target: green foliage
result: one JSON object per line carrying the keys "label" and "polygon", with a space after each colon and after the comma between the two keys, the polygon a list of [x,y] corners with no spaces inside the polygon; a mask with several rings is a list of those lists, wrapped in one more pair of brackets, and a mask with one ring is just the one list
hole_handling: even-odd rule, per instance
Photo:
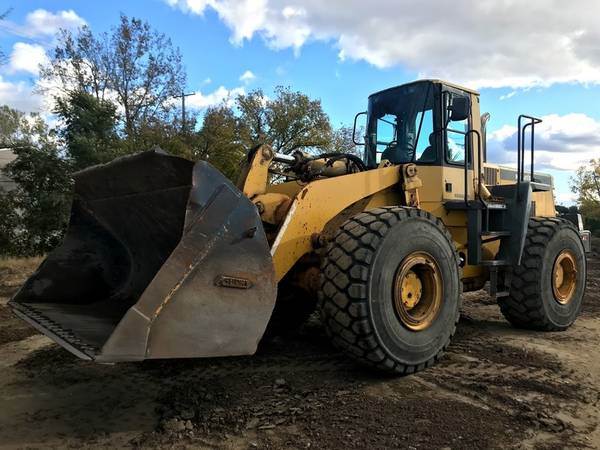
{"label": "green foliage", "polygon": [[11,147],[18,143],[24,130],[22,130],[28,126],[28,124],[23,114],[5,105],[0,106],[0,147],[5,148]]}
{"label": "green foliage", "polygon": [[233,110],[225,105],[213,107],[208,109],[204,117],[202,127],[198,135],[198,145],[193,159],[208,161],[228,177],[233,180],[237,177],[240,167],[240,162],[244,157],[245,154],[244,147],[239,138],[238,128],[239,124]]}
{"label": "green foliage", "polygon": [[586,225],[594,234],[600,236],[600,159],[591,159],[589,165],[580,167],[577,171],[575,177],[571,177],[571,188],[574,193],[578,194],[578,204]]}
{"label": "green foliage", "polygon": [[175,121],[168,123],[157,121],[147,123],[138,133],[136,146],[138,147],[138,151],[146,150],[158,147],[167,152],[174,155],[193,160],[196,146],[198,145],[198,135],[195,133],[183,133],[180,126],[179,122]]}
{"label": "green foliage", "polygon": [[31,255],[42,254],[55,246],[60,240],[67,224],[70,202],[70,194],[72,183],[70,176],[70,166],[61,156],[53,136],[42,119],[35,115],[27,116],[4,107],[0,111],[0,140],[16,154],[17,158],[5,167],[4,172],[17,183],[17,188],[9,193],[0,192],[0,253],[11,255]]}
{"label": "green foliage", "polygon": [[348,153],[360,156],[361,151],[363,147],[358,147],[354,144],[353,139],[353,127],[345,126],[343,125],[339,128],[332,131],[329,146],[329,151],[333,152],[342,153]]}
{"label": "green foliage", "polygon": [[19,217],[13,195],[6,195],[0,188],[0,255],[6,256],[11,255],[17,255],[20,253],[17,245],[15,245],[17,241],[17,228],[15,225],[19,223]]}
{"label": "green foliage", "polygon": [[65,146],[67,156],[71,161],[74,170],[78,170],[97,164],[109,161],[120,154],[122,146],[116,132],[116,106],[107,100],[98,99],[94,96],[82,91],[70,92],[66,97],[57,99],[55,112],[64,124],[59,129],[58,134]]}
{"label": "green foliage", "polygon": [[256,90],[244,95],[240,95],[236,100],[236,106],[239,111],[238,126],[240,142],[246,150],[264,143],[271,145],[276,152],[289,154],[297,150],[308,151],[314,151],[318,150],[327,151],[331,144],[332,130],[329,118],[322,108],[320,100],[314,100],[301,92],[293,91],[289,88],[279,86],[275,90],[275,95],[273,99],[267,98],[261,90]]}

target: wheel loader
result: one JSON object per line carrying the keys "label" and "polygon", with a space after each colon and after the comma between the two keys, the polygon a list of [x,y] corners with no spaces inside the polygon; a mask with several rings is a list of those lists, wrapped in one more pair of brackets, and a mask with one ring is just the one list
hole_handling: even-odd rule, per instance
{"label": "wheel loader", "polygon": [[[577,319],[586,283],[586,256],[579,228],[556,215],[551,184],[534,172],[535,127],[542,121],[523,114],[518,119],[517,166],[512,180],[500,182],[496,167],[487,162],[485,130],[489,114],[480,115],[479,93],[441,80],[421,80],[371,94],[367,111],[355,117],[355,143],[364,146],[364,154],[277,154],[266,144],[250,150],[235,185],[207,162],[193,162],[155,150],[128,156],[76,173],[70,224],[62,245],[53,251],[9,303],[15,313],[78,357],[99,362],[133,361],[162,358],[214,357],[253,354],[268,325],[286,329],[316,308],[333,343],[360,363],[400,374],[412,373],[434,364],[447,348],[457,326],[462,292],[481,289],[487,284],[507,320],[515,326],[535,330],[565,330]],[[356,125],[362,114],[366,120],[364,128]]]}

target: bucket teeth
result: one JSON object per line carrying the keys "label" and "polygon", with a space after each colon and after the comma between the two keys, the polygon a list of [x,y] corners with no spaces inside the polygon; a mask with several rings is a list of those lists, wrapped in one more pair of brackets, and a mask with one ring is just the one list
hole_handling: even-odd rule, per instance
{"label": "bucket teeth", "polygon": [[55,340],[59,344],[67,348],[73,353],[83,359],[93,359],[99,350],[98,348],[85,342],[77,337],[72,330],[64,328],[59,324],[41,313],[41,312],[26,304],[22,304],[11,302],[9,304],[17,315],[28,322],[36,328]]}

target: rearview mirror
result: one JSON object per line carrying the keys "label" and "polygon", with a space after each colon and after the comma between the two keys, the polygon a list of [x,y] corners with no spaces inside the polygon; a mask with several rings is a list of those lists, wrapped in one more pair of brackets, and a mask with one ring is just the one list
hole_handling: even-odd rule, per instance
{"label": "rearview mirror", "polygon": [[448,106],[449,116],[449,121],[460,121],[464,120],[468,118],[470,114],[470,99],[467,97],[454,97],[451,104]]}
{"label": "rearview mirror", "polygon": [[[364,143],[364,136],[363,138],[363,142],[357,142],[356,138],[357,126],[357,121],[359,117],[360,116],[364,115],[365,117],[367,114],[367,112],[360,112],[355,116],[354,121],[353,132],[352,137],[353,143],[356,145],[363,145]],[[363,130],[367,127],[366,126],[360,126],[360,130],[365,131]],[[366,119],[365,121],[365,125],[366,125]]]}

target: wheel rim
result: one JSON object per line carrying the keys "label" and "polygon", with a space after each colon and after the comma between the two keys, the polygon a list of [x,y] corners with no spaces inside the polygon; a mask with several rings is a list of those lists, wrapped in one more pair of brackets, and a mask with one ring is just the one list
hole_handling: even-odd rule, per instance
{"label": "wheel rim", "polygon": [[553,274],[552,283],[554,296],[556,301],[564,305],[570,303],[573,299],[576,288],[577,280],[577,264],[574,254],[569,250],[563,250],[558,256],[555,261],[553,269]]}
{"label": "wheel rim", "polygon": [[443,294],[443,287],[440,269],[432,256],[424,252],[416,252],[409,255],[401,262],[394,279],[394,304],[396,312],[402,324],[407,328],[414,331],[421,331],[431,326],[438,314],[441,306]]}

